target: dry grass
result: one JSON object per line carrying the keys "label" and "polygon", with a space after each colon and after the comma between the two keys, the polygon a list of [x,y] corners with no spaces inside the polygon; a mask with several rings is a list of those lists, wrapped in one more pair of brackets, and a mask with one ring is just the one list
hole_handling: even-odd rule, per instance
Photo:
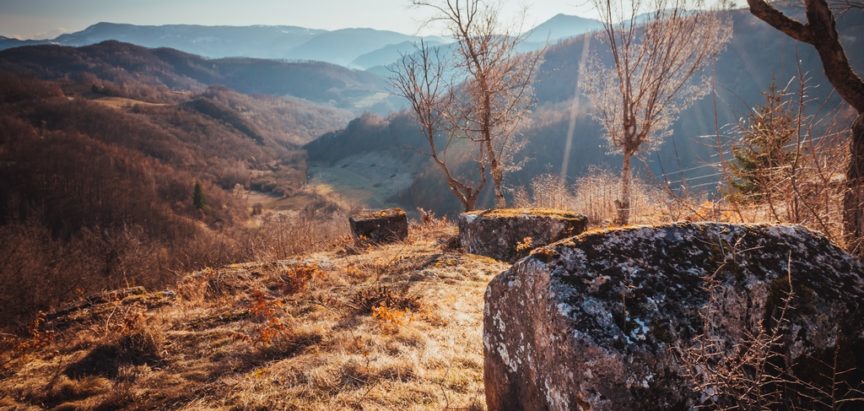
{"label": "dry grass", "polygon": [[116,109],[129,109],[137,106],[146,107],[162,107],[167,106],[167,104],[155,103],[139,100],[120,97],[102,97],[92,100],[93,101],[104,106]]}
{"label": "dry grass", "polygon": [[[784,169],[782,175],[773,182],[770,192],[757,199],[748,199],[738,194],[724,194],[725,184],[717,183],[722,192],[709,200],[707,194],[695,195],[685,190],[679,194],[634,178],[631,205],[630,223],[634,225],[648,225],[687,221],[711,221],[735,223],[783,223],[800,224],[825,236],[852,251],[861,245],[846,244],[842,234],[842,200],[845,192],[844,173],[848,161],[843,154],[844,147],[833,135],[834,139],[824,138],[817,144],[802,144],[800,150],[801,162],[792,169]],[[517,207],[541,207],[569,211],[585,215],[594,229],[615,228],[613,221],[618,213],[615,201],[619,195],[619,177],[607,170],[594,169],[571,185],[565,183],[556,175],[540,175],[527,187],[516,191],[515,202]]]}
{"label": "dry grass", "polygon": [[[617,207],[614,202],[620,197],[620,177],[610,171],[601,169],[594,169],[571,185],[566,184],[560,177],[546,174],[535,177],[528,188],[518,190],[515,197],[515,202],[518,207],[536,207],[570,211],[585,215],[593,226],[610,226],[617,215]],[[681,208],[677,205],[677,201],[661,189],[650,185],[635,177],[632,184],[631,212],[630,223],[635,224],[651,224],[675,221],[682,218]]]}
{"label": "dry grass", "polygon": [[[92,315],[78,315],[76,321],[59,327],[49,344],[23,349],[4,359],[0,374],[0,406],[19,409],[55,407],[62,409],[307,409],[482,409],[482,297],[488,280],[508,266],[490,259],[448,251],[446,245],[455,232],[451,225],[438,221],[414,229],[405,243],[362,249],[342,249],[308,255],[292,260],[234,265],[218,270],[202,270],[187,277],[175,290],[177,297],[171,304],[150,310],[138,303],[114,302],[111,309],[92,309]],[[110,370],[81,370],[89,357],[113,353]]]}

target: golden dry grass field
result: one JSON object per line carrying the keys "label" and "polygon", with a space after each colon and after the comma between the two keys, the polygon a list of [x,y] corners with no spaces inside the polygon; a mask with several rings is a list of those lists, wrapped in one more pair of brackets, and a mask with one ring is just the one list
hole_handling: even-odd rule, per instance
{"label": "golden dry grass field", "polygon": [[483,409],[482,302],[487,281],[508,266],[490,259],[448,250],[446,241],[456,233],[452,226],[441,224],[412,228],[411,237],[403,243],[359,249],[350,245],[285,261],[239,264],[217,269],[207,269],[190,274],[168,293],[140,293],[85,307],[44,323],[46,330],[27,340],[8,341],[0,370],[0,409],[237,409],[356,410]]}

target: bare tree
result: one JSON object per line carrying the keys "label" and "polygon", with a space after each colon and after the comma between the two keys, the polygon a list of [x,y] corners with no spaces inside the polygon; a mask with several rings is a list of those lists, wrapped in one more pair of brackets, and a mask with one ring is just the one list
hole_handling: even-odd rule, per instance
{"label": "bare tree", "polygon": [[[680,112],[709,92],[708,76],[702,69],[715,59],[731,37],[731,25],[716,12],[687,10],[698,5],[684,0],[655,0],[649,4],[634,0],[628,4],[611,0],[594,0],[594,5],[601,16],[603,27],[599,36],[611,51],[611,64],[606,64],[600,54],[594,53],[580,70],[581,76],[580,85],[592,104],[592,114],[602,125],[611,148],[623,155],[620,198],[617,202],[618,209],[617,224],[629,223],[632,173],[631,168],[632,157],[641,151],[649,151],[659,146],[663,139],[671,133],[670,129]],[[646,6],[654,10],[647,14],[639,14]]]}
{"label": "bare tree", "polygon": [[[512,155],[519,145],[514,140],[517,128],[529,109],[533,97],[532,82],[542,52],[517,54],[517,47],[522,37],[507,29],[498,19],[498,12],[484,0],[414,0],[413,5],[432,8],[436,14],[431,20],[445,22],[455,43],[453,53],[444,64],[414,64],[413,68],[422,70],[433,69],[432,77],[439,77],[433,83],[438,86],[445,71],[462,82],[457,86],[451,87],[447,102],[439,112],[443,127],[447,128],[447,134],[466,138],[479,145],[479,162],[487,167],[493,181],[497,207],[506,207],[503,182],[504,175],[513,164]],[[417,98],[408,95],[422,93],[423,88],[399,89],[411,101]],[[403,58],[402,79],[407,79],[404,72],[407,67]],[[426,78],[429,72],[415,77]],[[418,119],[422,115],[415,109]],[[446,65],[446,70],[439,69]]]}
{"label": "bare tree", "polygon": [[[431,49],[426,43],[421,41],[415,54],[404,55],[396,68],[392,70],[392,81],[398,92],[408,100],[421,130],[429,145],[432,159],[445,175],[448,186],[466,211],[474,209],[479,195],[487,181],[485,161],[477,161],[479,180],[473,182],[467,179],[460,179],[447,163],[447,151],[453,141],[453,128],[445,126],[445,114],[452,107],[454,96],[445,79],[446,66],[440,55],[440,49]],[[438,140],[443,130],[448,132],[443,147],[439,148]]]}
{"label": "bare tree", "polygon": [[[859,255],[864,255],[864,247],[861,247],[861,241],[864,236],[864,82],[852,69],[839,38],[833,13],[826,0],[804,0],[807,22],[803,23],[790,18],[763,0],[748,0],[750,10],[753,15],[796,40],[810,44],[815,47],[819,55],[827,78],[839,95],[856,110],[858,115],[852,126],[852,138],[850,160],[846,177],[847,191],[844,198],[844,232],[847,248]],[[861,2],[849,1],[849,5],[860,7]]]}

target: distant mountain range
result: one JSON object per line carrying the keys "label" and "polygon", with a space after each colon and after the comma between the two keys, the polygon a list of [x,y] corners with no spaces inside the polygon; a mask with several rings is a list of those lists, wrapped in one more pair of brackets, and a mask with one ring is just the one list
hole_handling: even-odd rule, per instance
{"label": "distant mountain range", "polygon": [[[411,52],[414,44],[422,38],[432,44],[443,44],[447,39],[435,36],[421,37],[388,31],[365,28],[349,28],[332,31],[291,26],[222,26],[172,25],[150,26],[101,22],[78,32],[64,34],[50,40],[21,40],[0,36],[0,50],[28,45],[49,44],[79,47],[114,40],[150,48],[168,47],[207,58],[246,57],[285,60],[310,60],[326,62],[354,68],[366,69],[393,63],[402,53]],[[548,41],[553,43],[561,39],[578,35],[599,27],[599,21],[560,14],[526,32],[525,45],[530,48],[540,47]]]}
{"label": "distant mountain range", "polygon": [[322,62],[291,62],[250,58],[228,58],[211,60],[169,48],[150,49],[116,41],[106,41],[98,44],[75,48],[55,45],[43,45],[16,48],[0,51],[0,71],[27,74],[48,80],[70,79],[87,81],[90,76],[94,84],[104,81],[112,82],[122,89],[140,83],[153,87],[175,90],[199,92],[208,86],[222,85],[244,93],[297,98],[350,111],[387,113],[401,106],[402,102],[389,94],[387,80],[373,74]]}
{"label": "distant mountain range", "polygon": [[[716,75],[716,101],[707,96],[682,113],[673,128],[673,133],[656,152],[640,156],[638,175],[656,184],[665,175],[674,189],[686,183],[694,191],[712,191],[719,178],[715,123],[720,129],[722,143],[729,145],[734,136],[725,126],[734,124],[753,107],[764,102],[763,93],[774,80],[781,88],[799,75],[799,68],[809,81],[807,91],[811,112],[824,116],[837,108],[839,125],[849,120],[847,107],[832,91],[815,50],[799,43],[754,17],[746,10],[732,10],[728,15],[733,25],[733,37],[713,68]],[[546,49],[534,83],[536,106],[529,126],[520,133],[528,140],[519,156],[523,161],[520,169],[507,176],[504,183],[511,187],[523,187],[540,173],[562,174],[564,158],[568,160],[566,176],[572,180],[584,175],[594,166],[619,170],[621,162],[620,156],[608,155],[608,147],[599,125],[588,116],[588,103],[577,86],[583,48],[590,43],[592,49],[604,50],[586,35],[557,42]],[[411,175],[414,180],[395,195],[380,199],[376,205],[411,207],[418,204],[440,213],[452,213],[460,209],[434,165],[416,155],[427,151],[426,143],[410,116],[404,113],[386,118],[362,117],[354,120],[346,129],[325,135],[305,145],[315,177],[339,189],[355,185],[367,175],[376,176],[370,170],[386,160],[390,167]],[[864,73],[864,47],[860,47],[864,30],[864,12],[851,11],[837,18],[837,26],[851,64],[858,73]],[[484,206],[492,204],[493,199],[490,193],[480,201]],[[566,142],[571,119],[573,134],[572,145]],[[370,178],[368,190],[375,190],[380,181]],[[792,82],[791,91],[796,91],[797,82]]]}
{"label": "distant mountain range", "polygon": [[37,44],[52,44],[79,47],[114,40],[150,48],[168,47],[209,58],[245,57],[286,60],[313,60],[348,66],[360,56],[391,45],[419,40],[419,37],[388,31],[360,28],[343,29],[331,31],[290,26],[216,26],[182,25],[144,26],[139,25],[108,23],[102,22],[78,32],[64,34],[49,40],[20,40],[8,38],[0,38],[0,49]]}
{"label": "distant mountain range", "polygon": [[[412,120],[404,112],[394,115],[405,103],[390,93],[387,80],[375,73],[413,47],[409,36],[363,29],[322,32],[294,43],[293,50],[317,45],[318,58],[324,58],[322,49],[349,50],[344,44],[334,45],[340,38],[355,37],[358,47],[340,61],[354,66],[376,65],[365,72],[323,62],[272,60],[245,57],[209,59],[169,48],[150,49],[114,40],[77,48],[54,45],[23,47],[0,51],[0,72],[15,72],[53,81],[88,85],[84,92],[151,102],[150,93],[177,97],[178,103],[219,84],[242,93],[297,98],[316,104],[302,109],[316,117],[327,115],[323,105],[350,110],[354,115],[370,111],[386,117],[363,115],[343,130],[326,134],[304,146],[314,169],[310,177],[331,185],[357,191],[368,189],[376,194],[379,205],[398,204],[406,207],[418,203],[444,214],[457,209],[435,169],[422,154],[427,149]],[[715,123],[721,127],[735,122],[763,99],[761,94],[773,80],[782,86],[797,75],[799,68],[811,80],[808,94],[824,111],[843,106],[830,89],[815,51],[798,43],[751,16],[746,10],[729,11],[735,34],[716,64],[716,100],[705,98],[680,115],[673,134],[657,152],[644,157],[643,176],[669,174],[672,185],[680,185],[686,177],[692,188],[711,189],[718,172],[710,165],[716,162]],[[560,15],[526,33],[526,44],[548,44],[534,82],[536,104],[530,125],[521,132],[528,140],[521,155],[525,160],[522,169],[508,176],[509,186],[523,186],[539,173],[562,173],[564,158],[568,158],[567,177],[576,179],[593,166],[619,167],[620,157],[606,155],[607,148],[599,126],[587,116],[587,104],[577,87],[582,49],[595,40],[585,35],[568,37],[570,33],[591,31],[598,27],[589,20]],[[853,11],[838,17],[837,26],[853,68],[864,71],[864,48],[857,46],[864,31],[864,13]],[[247,130],[224,111],[196,101],[191,107]],[[315,131],[333,130],[333,124],[315,120],[295,142],[308,142]],[[57,37],[60,42],[84,42],[97,39],[79,33]],[[395,42],[358,55],[358,49],[369,50],[389,38]],[[574,131],[572,145],[566,143],[571,117]],[[368,187],[357,187],[358,178],[368,180]],[[260,133],[252,133],[242,131],[256,142]],[[450,47],[439,39],[430,39],[443,48]],[[291,122],[299,124],[304,116],[297,114]],[[333,112],[344,121],[345,112]]]}

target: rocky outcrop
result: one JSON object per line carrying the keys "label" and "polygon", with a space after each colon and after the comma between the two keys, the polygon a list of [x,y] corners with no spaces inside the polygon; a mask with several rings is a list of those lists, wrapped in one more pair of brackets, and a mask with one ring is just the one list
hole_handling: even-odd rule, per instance
{"label": "rocky outcrop", "polygon": [[587,218],[581,215],[558,210],[525,208],[527,209],[497,209],[467,212],[460,215],[458,220],[460,244],[470,253],[491,257],[500,260],[512,262],[527,255],[533,249],[583,232],[587,226]]}
{"label": "rocky outcrop", "polygon": [[380,210],[363,210],[349,217],[349,221],[353,237],[357,243],[362,243],[381,244],[401,241],[407,238],[408,230],[407,214],[401,209],[395,208]]}
{"label": "rocky outcrop", "polygon": [[582,235],[538,249],[490,282],[485,297],[484,326],[485,386],[489,410],[679,410],[738,406],[757,395],[779,402],[771,409],[823,409],[807,395],[830,404],[831,375],[850,368],[854,371],[837,375],[839,387],[858,387],[864,377],[864,337],[861,319],[864,312],[864,268],[860,262],[822,237],[798,226],[684,224],[655,227],[631,228]]}

